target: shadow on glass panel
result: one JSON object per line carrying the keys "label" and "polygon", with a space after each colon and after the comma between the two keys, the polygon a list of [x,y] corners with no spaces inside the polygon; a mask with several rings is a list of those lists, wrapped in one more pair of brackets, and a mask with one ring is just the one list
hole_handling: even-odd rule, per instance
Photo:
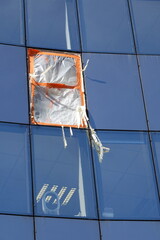
{"label": "shadow on glass panel", "polygon": [[95,198],[92,180],[93,180],[89,146],[88,143],[88,139],[86,131],[73,129],[73,136],[70,136],[69,128],[65,128],[65,133],[68,145],[66,149],[64,146],[62,132],[61,128],[44,127],[32,127],[33,135],[33,150],[34,172],[35,196],[35,209],[37,215],[60,216],[69,217],[85,217],[96,218],[96,213]]}
{"label": "shadow on glass panel", "polygon": [[99,129],[105,129],[136,130],[146,130],[146,122],[143,102],[140,83],[138,72],[137,64],[135,56],[127,55],[103,54],[83,53],[83,62],[85,63],[89,60],[88,66],[84,74],[86,86],[86,95],[88,104],[90,123],[94,128]]}
{"label": "shadow on glass panel", "polygon": [[154,173],[152,163],[152,159],[149,147],[148,137],[146,133],[124,132],[100,132],[98,134],[102,141],[103,145],[107,144],[111,149],[109,153],[105,155],[102,164],[99,163],[95,153],[94,156],[96,171],[96,175],[101,218],[108,219],[160,219],[160,209]]}

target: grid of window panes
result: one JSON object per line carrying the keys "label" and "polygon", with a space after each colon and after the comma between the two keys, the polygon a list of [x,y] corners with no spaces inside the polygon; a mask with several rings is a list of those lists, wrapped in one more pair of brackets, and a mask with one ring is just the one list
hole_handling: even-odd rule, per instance
{"label": "grid of window panes", "polygon": [[[0,105],[0,218],[1,227],[0,239],[49,240],[55,239],[60,240],[71,239],[115,240],[120,237],[124,240],[133,239],[159,240],[160,234],[160,30],[160,0],[33,0],[0,1],[0,80],[1,84]],[[28,48],[77,53],[81,54],[82,63],[85,70],[83,74],[85,85],[87,108],[87,112],[91,125],[95,130],[103,145],[110,148],[109,152],[104,154],[103,161],[99,160],[97,153],[91,143],[90,129],[72,129],[73,137],[68,127],[64,128],[67,145],[65,149],[63,141],[63,132],[61,127],[34,125],[30,123],[29,81],[27,53]]]}

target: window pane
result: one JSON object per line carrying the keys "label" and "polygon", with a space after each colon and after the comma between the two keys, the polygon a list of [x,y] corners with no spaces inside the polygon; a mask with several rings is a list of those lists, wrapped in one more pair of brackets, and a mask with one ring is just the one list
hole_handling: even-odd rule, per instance
{"label": "window pane", "polygon": [[26,0],[27,12],[27,36],[28,46],[32,46],[39,47],[55,49],[72,50],[79,51],[79,38],[77,18],[76,11],[76,7],[75,0],[56,0],[52,1],[48,0]]}
{"label": "window pane", "polygon": [[104,54],[83,54],[83,60],[85,64],[88,58],[89,59],[89,63],[85,73],[86,79],[87,96],[89,113],[91,124],[94,128],[101,129],[114,129],[137,130],[146,130],[146,122],[139,78],[138,73],[136,60],[135,56]]}
{"label": "window pane", "polygon": [[1,83],[0,102],[0,121],[14,122],[23,123],[28,123],[28,105],[27,90],[26,67],[26,62],[25,49],[21,47],[17,47],[0,45],[0,56],[1,54],[0,63],[0,79]]}
{"label": "window pane", "polygon": [[104,146],[110,147],[110,152],[105,154],[102,163],[99,163],[96,152],[95,155],[95,160],[98,188],[98,194],[101,213],[101,218],[116,219],[159,219],[160,215],[159,203],[157,194],[157,190],[154,175],[148,137],[147,133],[125,132],[99,132],[99,136]]}
{"label": "window pane", "polygon": [[28,136],[28,129],[24,126],[20,125],[16,125],[0,124],[0,173],[1,171],[0,178],[0,213],[4,213],[27,214],[31,214],[31,194],[30,173],[29,155]]}
{"label": "window pane", "polygon": [[159,45],[160,39],[160,30],[159,32],[160,26],[160,0],[130,0],[131,6],[132,6],[133,18],[134,27],[136,36],[138,52],[141,53],[145,54],[149,53],[152,54],[156,54],[160,53],[160,43]]}
{"label": "window pane", "polygon": [[33,127],[33,155],[35,176],[35,206],[36,214],[41,215],[75,217],[96,217],[95,213],[96,209],[95,204],[95,199],[92,180],[90,157],[90,153],[88,143],[88,139],[86,131],[73,129],[73,135],[71,138],[68,127],[64,129],[68,146],[65,149],[64,146],[61,128],[43,127]]}
{"label": "window pane", "polygon": [[156,104],[160,102],[160,57],[158,56],[139,56],[140,66],[141,75],[142,79],[144,93],[149,123],[149,126],[151,130],[160,130],[160,113],[159,104]]}
{"label": "window pane", "polygon": [[131,28],[129,16],[127,0],[101,0],[100,2],[96,0],[82,0],[78,1],[79,7],[80,23],[82,38],[82,45],[84,51],[99,52],[130,53],[134,53],[134,48]]}
{"label": "window pane", "polygon": [[64,219],[41,218],[36,218],[36,223],[37,239],[40,240],[45,240],[43,239],[51,240],[55,239],[58,240],[62,240],[66,239],[73,240],[88,240],[90,239],[95,240],[99,240],[98,226],[98,222],[94,221],[84,220]]}
{"label": "window pane", "polygon": [[157,175],[158,175],[159,188],[160,190],[160,133],[158,132],[154,132],[156,133],[152,133],[152,144],[154,152],[155,163]]}
{"label": "window pane", "polygon": [[0,235],[0,239],[7,240],[11,239],[12,240],[16,240],[20,239],[27,240],[34,240],[33,233],[33,221],[31,217],[12,216],[6,216],[0,215],[0,224],[1,228]]}
{"label": "window pane", "polygon": [[13,0],[15,1],[7,0],[3,1],[3,0],[0,3],[0,43],[18,44],[23,45],[24,43],[24,23],[23,18],[24,20],[23,5],[23,0]]}
{"label": "window pane", "polygon": [[121,221],[122,222],[116,221],[117,222],[112,221],[108,222],[109,221],[105,222],[101,222],[102,234],[103,238],[101,239],[106,240],[104,239],[113,240],[121,239],[126,240],[143,240],[141,239],[149,240],[153,239],[155,240],[159,240],[160,232],[160,223],[158,222],[147,222],[141,221],[143,222],[137,221],[129,221],[131,222]]}

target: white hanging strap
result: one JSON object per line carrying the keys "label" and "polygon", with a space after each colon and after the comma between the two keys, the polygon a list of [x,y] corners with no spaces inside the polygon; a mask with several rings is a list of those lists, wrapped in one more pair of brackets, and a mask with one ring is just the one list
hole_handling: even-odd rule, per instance
{"label": "white hanging strap", "polygon": [[64,127],[62,126],[61,125],[62,129],[62,133],[64,145],[64,148],[68,147],[67,146],[67,141],[65,135]]}
{"label": "white hanging strap", "polygon": [[77,125],[79,129],[80,125],[84,124],[83,123],[83,121],[86,126],[87,126],[88,118],[86,113],[86,109],[85,106],[78,106],[76,109],[76,113]]}
{"label": "white hanging strap", "polygon": [[73,136],[72,126],[71,128],[70,126],[70,136]]}
{"label": "white hanging strap", "polygon": [[88,66],[89,60],[89,58],[86,63],[86,64],[82,70],[82,72],[84,72]]}
{"label": "white hanging strap", "polygon": [[91,133],[92,142],[98,154],[99,160],[101,164],[102,162],[104,153],[109,152],[110,150],[110,148],[104,147],[101,142],[96,133],[94,129],[89,125],[89,126]]}

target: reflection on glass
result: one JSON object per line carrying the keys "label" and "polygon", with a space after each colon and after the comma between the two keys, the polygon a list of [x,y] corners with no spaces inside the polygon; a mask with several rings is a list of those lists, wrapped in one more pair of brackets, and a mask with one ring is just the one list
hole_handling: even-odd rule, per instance
{"label": "reflection on glass", "polygon": [[158,219],[160,216],[160,212],[156,186],[155,181],[152,163],[152,160],[150,152],[147,133],[123,132],[99,132],[99,136],[105,146],[106,143],[111,149],[109,153],[105,155],[102,164],[100,164],[94,153],[95,159],[97,184],[101,218],[128,219]]}
{"label": "reflection on glass", "polygon": [[91,172],[90,154],[87,134],[85,130],[81,130],[73,129],[73,136],[70,136],[70,131],[66,128],[64,129],[68,145],[67,148],[64,148],[63,137],[61,128],[47,127],[33,127],[33,152],[34,168],[35,190],[35,204],[36,214],[41,215],[57,216],[76,217],[96,217],[95,212],[96,210],[92,179],[93,179]]}
{"label": "reflection on glass", "polygon": [[141,53],[146,54],[144,53],[156,54],[160,53],[160,43],[159,45],[160,39],[160,33],[159,28],[160,30],[160,0],[128,0],[130,1],[130,5],[132,8],[132,14],[134,28],[136,37],[137,43],[138,52]]}
{"label": "reflection on glass", "polygon": [[54,49],[73,50],[78,51],[80,48],[79,39],[78,24],[77,15],[76,4],[75,0],[56,0],[52,1],[48,0],[26,0],[27,20],[26,18],[27,26],[27,42],[29,46],[41,47],[46,48]]}
{"label": "reflection on glass", "polygon": [[45,214],[48,214],[59,215],[60,203],[60,199],[57,193],[56,192],[52,192],[50,191],[48,192],[47,192],[43,195],[42,200],[42,209]]}
{"label": "reflection on glass", "polygon": [[26,126],[4,124],[0,124],[0,213],[25,214],[31,214],[31,193],[30,172],[29,156],[28,135],[28,130]]}

